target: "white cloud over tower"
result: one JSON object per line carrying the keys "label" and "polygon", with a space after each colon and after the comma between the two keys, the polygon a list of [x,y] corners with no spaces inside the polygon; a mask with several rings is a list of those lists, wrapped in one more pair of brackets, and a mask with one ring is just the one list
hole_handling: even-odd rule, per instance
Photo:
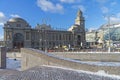
{"label": "white cloud over tower", "polygon": [[46,11],[48,11],[54,13],[63,13],[64,9],[62,5],[59,3],[54,3],[50,1],[46,0],[37,0],[37,4],[39,8],[40,6],[41,10]]}
{"label": "white cloud over tower", "polygon": [[2,25],[6,22],[7,18],[3,12],[0,12],[0,25]]}

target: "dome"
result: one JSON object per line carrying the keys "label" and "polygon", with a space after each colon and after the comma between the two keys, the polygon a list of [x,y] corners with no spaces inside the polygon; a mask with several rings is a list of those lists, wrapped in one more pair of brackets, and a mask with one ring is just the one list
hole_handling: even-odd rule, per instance
{"label": "dome", "polygon": [[9,22],[26,22],[24,19],[16,17],[17,18],[13,18],[9,19]]}
{"label": "dome", "polygon": [[22,28],[26,27],[27,28],[31,28],[31,26],[27,23],[28,22],[23,19],[18,17],[15,17],[10,19],[5,23],[5,27],[17,27],[18,29],[18,27]]}

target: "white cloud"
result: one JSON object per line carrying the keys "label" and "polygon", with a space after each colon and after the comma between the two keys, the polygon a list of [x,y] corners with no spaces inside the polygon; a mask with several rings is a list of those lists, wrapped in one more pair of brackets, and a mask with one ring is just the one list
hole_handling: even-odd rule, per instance
{"label": "white cloud", "polygon": [[102,13],[108,13],[109,11],[109,9],[107,7],[103,6],[102,8],[101,6]]}
{"label": "white cloud", "polygon": [[110,22],[120,22],[120,13],[115,14],[117,15],[110,15],[105,17],[105,20],[109,21],[108,20],[108,16],[110,18]]}
{"label": "white cloud", "polygon": [[75,5],[71,7],[74,8],[79,9],[83,12],[85,12],[86,9],[85,8],[83,5]]}
{"label": "white cloud", "polygon": [[118,14],[114,15],[110,18],[112,20],[110,21],[115,21],[116,22],[120,21],[120,13],[116,13]]}
{"label": "white cloud", "polygon": [[9,16],[14,17],[20,17],[20,16],[16,14],[12,14]]}
{"label": "white cloud", "polygon": [[5,16],[1,11],[0,13],[0,17],[5,17]]}
{"label": "white cloud", "polygon": [[0,25],[3,25],[7,20],[7,19],[3,12],[0,12]]}
{"label": "white cloud", "polygon": [[4,24],[5,23],[0,23],[0,26],[3,26]]}
{"label": "white cloud", "polygon": [[20,17],[20,16],[16,14],[12,14],[7,17],[5,15],[3,12],[0,12],[0,26],[3,26],[4,24],[8,19],[8,17]]}
{"label": "white cloud", "polygon": [[0,35],[0,41],[3,41],[4,40],[4,36],[2,35]]}
{"label": "white cloud", "polygon": [[76,1],[74,0],[60,0],[60,2],[69,3],[74,3]]}
{"label": "white cloud", "polygon": [[37,0],[37,4],[39,8],[40,7],[43,11],[47,11],[55,13],[63,13],[64,8],[63,7],[63,6],[57,3],[58,4],[53,4],[52,2],[45,0]]}
{"label": "white cloud", "polygon": [[60,0],[60,2],[65,3],[75,3],[76,2],[77,3],[82,1],[80,0]]}
{"label": "white cloud", "polygon": [[120,18],[118,17],[112,17],[110,18],[111,22],[116,22],[120,21]]}

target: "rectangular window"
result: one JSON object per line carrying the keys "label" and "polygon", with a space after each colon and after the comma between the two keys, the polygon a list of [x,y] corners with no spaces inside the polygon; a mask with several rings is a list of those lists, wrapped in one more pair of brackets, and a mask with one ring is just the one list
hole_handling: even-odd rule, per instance
{"label": "rectangular window", "polygon": [[28,32],[26,32],[26,40],[29,40],[30,38],[30,33]]}
{"label": "rectangular window", "polygon": [[61,40],[61,33],[59,36],[59,40]]}
{"label": "rectangular window", "polygon": [[71,35],[69,33],[69,42],[71,39]]}
{"label": "rectangular window", "polygon": [[55,39],[54,34],[52,34],[52,39],[54,42]]}

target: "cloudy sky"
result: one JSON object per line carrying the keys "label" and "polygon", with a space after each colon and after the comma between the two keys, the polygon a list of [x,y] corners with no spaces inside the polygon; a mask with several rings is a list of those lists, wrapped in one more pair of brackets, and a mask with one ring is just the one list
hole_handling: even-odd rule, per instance
{"label": "cloudy sky", "polygon": [[103,24],[107,22],[106,18],[107,16],[111,16],[111,21],[120,21],[120,5],[120,0],[0,0],[0,39],[3,35],[3,24],[8,20],[13,17],[20,17],[24,19],[34,28],[37,23],[41,24],[44,23],[49,24],[55,29],[65,29],[67,30],[70,26],[74,24],[74,19],[76,18],[76,14],[79,8],[80,9],[84,12],[83,13],[86,21],[86,28],[90,29],[91,28],[97,29],[98,28]]}

